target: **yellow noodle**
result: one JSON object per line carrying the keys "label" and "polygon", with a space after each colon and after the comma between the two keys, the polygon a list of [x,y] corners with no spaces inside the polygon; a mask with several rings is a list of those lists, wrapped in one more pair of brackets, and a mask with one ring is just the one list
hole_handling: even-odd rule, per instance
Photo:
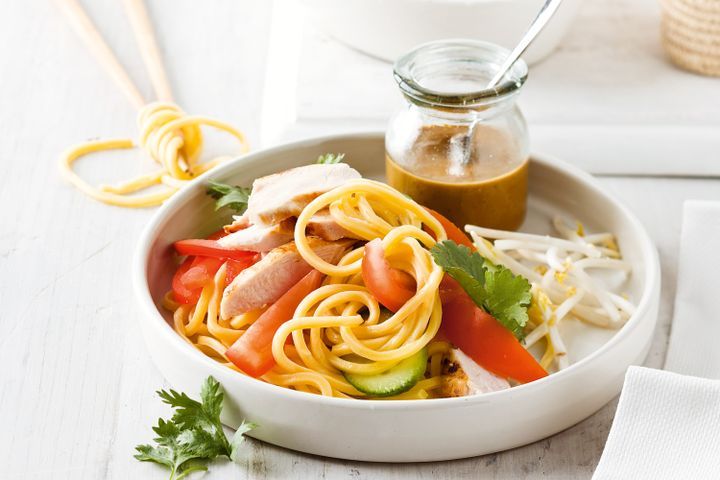
{"label": "yellow noodle", "polygon": [[[131,148],[135,145],[131,139],[98,140],[83,142],[68,149],[61,157],[61,171],[67,180],[90,197],[108,204],[127,207],[146,207],[159,205],[196,176],[212,168],[230,157],[223,156],[200,164],[199,159],[203,144],[201,126],[208,126],[228,133],[239,141],[241,147],[239,153],[246,153],[248,146],[244,134],[228,124],[214,119],[202,116],[188,116],[175,104],[164,102],[153,102],[144,106],[140,111],[138,117],[138,124],[140,131],[140,147],[163,168],[158,171],[142,175],[114,186],[105,185],[98,187],[94,187],[81,178],[72,168],[74,162],[81,157],[96,152]],[[136,195],[130,194],[164,184],[162,191]]]}
{"label": "yellow noodle", "polygon": [[208,307],[206,319],[208,330],[212,336],[218,339],[227,349],[244,333],[240,330],[224,327],[219,324],[219,307],[224,287],[225,281],[226,264],[223,264],[214,277],[212,287],[212,294],[208,303]]}
{"label": "yellow noodle", "polygon": [[430,364],[430,377],[439,377],[442,373],[442,361],[451,349],[450,343],[438,341],[433,341],[428,347],[428,353]]}
{"label": "yellow noodle", "polygon": [[[425,378],[408,391],[386,399],[427,399],[442,383],[442,364],[451,347],[447,342],[432,341],[440,327],[442,312],[438,290],[444,271],[434,263],[429,250],[437,240],[448,238],[441,224],[421,206],[384,184],[367,180],[356,180],[317,197],[299,214],[294,235],[298,251],[307,262],[327,276],[322,286],[309,294],[298,306],[292,318],[283,324],[273,336],[272,353],[277,365],[260,378],[266,382],[300,391],[344,398],[364,398],[364,394],[356,390],[345,378],[345,373],[370,374],[383,372],[424,348],[428,349],[428,365]],[[336,266],[325,262],[310,249],[305,231],[310,216],[327,207],[334,220],[354,236],[364,240],[381,239],[388,263],[414,277],[417,286],[415,294],[397,312],[384,314],[377,300],[363,284],[360,270],[365,248],[361,246],[347,253]],[[196,306],[176,305],[169,296],[164,304],[175,309],[175,327],[182,336],[221,363],[227,363],[224,350],[245,332],[261,314],[259,310],[230,319],[220,319],[218,315],[225,278],[225,267],[221,267],[210,284],[205,287]]]}

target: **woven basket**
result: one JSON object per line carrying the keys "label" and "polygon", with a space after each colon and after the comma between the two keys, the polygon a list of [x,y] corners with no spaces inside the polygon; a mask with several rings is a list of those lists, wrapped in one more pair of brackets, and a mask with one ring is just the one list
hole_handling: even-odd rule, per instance
{"label": "woven basket", "polygon": [[664,48],[672,62],[684,69],[705,75],[720,76],[720,0],[660,0],[663,9],[661,27],[662,41]]}

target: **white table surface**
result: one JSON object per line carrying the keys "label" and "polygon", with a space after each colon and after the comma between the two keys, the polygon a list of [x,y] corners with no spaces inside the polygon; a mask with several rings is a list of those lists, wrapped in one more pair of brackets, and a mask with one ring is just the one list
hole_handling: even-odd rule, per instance
{"label": "white table surface", "polygon": [[[87,138],[134,135],[134,111],[93,62],[49,1],[5,2],[0,29],[0,250],[0,478],[19,479],[167,478],[164,470],[132,459],[134,444],[149,441],[156,418],[168,414],[153,392],[167,385],[151,362],[134,324],[138,315],[131,291],[129,265],[135,239],[153,210],[122,210],[91,201],[61,181],[56,164],[57,156],[69,143]],[[613,169],[632,163],[631,173],[644,172],[658,154],[674,162],[674,169],[655,173],[682,174],[682,167],[719,169],[720,82],[677,71],[662,61],[657,36],[657,8],[651,0],[589,0],[559,53],[534,69],[522,102],[538,147],[601,173],[609,168],[600,160],[612,157]],[[148,0],[178,102],[188,111],[218,116],[244,128],[253,143],[384,124],[391,104],[356,102],[359,83],[344,82],[345,89],[334,89],[320,68],[298,69],[294,103],[282,112],[267,86],[268,53],[280,48],[270,31],[271,3],[258,1],[216,0],[212,3],[187,0]],[[217,461],[204,478],[540,478],[589,478],[598,461],[613,417],[613,402],[577,426],[543,441],[507,452],[460,461],[411,465],[371,464],[312,457],[251,440],[242,466]],[[663,363],[672,313],[682,201],[688,198],[720,200],[720,179],[611,177],[599,180],[637,214],[657,243],[662,263],[663,281],[660,321],[646,365],[659,368]],[[85,2],[147,97],[151,91],[118,1]],[[322,46],[310,67],[341,59],[358,78],[377,76],[377,92],[393,92],[387,64],[371,60],[308,29],[301,31],[304,41]],[[78,169],[94,181],[118,179],[138,171],[140,162],[130,153],[83,159]],[[607,135],[600,151],[586,147],[596,131]],[[275,130],[271,120],[279,116],[288,121]],[[312,97],[319,85],[327,95]]]}

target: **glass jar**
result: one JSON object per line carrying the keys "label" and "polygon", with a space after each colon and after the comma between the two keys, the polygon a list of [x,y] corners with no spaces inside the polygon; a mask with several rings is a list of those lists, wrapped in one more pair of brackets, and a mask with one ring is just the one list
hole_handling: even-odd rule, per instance
{"label": "glass jar", "polygon": [[527,65],[522,61],[517,61],[500,84],[490,90],[486,86],[510,51],[491,43],[467,40],[448,40],[424,44],[399,59],[394,65],[394,76],[406,101],[405,106],[393,116],[386,134],[386,173],[389,184],[424,205],[438,211],[460,226],[471,224],[500,229],[518,229],[525,218],[528,175],[528,134],[525,120],[514,101],[527,77]]}

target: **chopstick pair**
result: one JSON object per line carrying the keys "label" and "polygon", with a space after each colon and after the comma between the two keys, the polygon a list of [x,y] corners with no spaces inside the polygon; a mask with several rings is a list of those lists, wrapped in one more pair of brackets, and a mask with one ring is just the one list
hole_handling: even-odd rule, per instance
{"label": "chopstick pair", "polygon": [[[96,59],[121,89],[129,101],[138,109],[142,108],[146,102],[139,90],[117,58],[80,3],[76,0],[54,0],[75,31]],[[151,23],[146,9],[143,0],[124,0],[124,6],[144,63],[159,101],[173,102],[172,93]]]}
{"label": "chopstick pair", "polygon": [[[77,159],[90,153],[135,146],[131,139],[115,139],[84,142],[68,149],[61,157],[61,169],[67,180],[92,198],[113,205],[131,207],[145,207],[159,205],[195,176],[209,170],[229,157],[220,157],[200,164],[199,159],[203,144],[201,126],[209,126],[227,132],[236,138],[241,146],[240,153],[246,153],[248,146],[244,134],[227,123],[203,116],[187,116],[172,100],[172,93],[149,17],[143,0],[124,0],[125,8],[144,63],[158,98],[156,102],[146,103],[141,93],[89,17],[77,0],[55,0],[77,34],[134,106],[139,109],[140,145],[163,169],[143,175],[114,186],[108,185],[92,186],[73,171],[72,166]],[[132,194],[159,185],[164,185],[166,190],[138,195]]]}

